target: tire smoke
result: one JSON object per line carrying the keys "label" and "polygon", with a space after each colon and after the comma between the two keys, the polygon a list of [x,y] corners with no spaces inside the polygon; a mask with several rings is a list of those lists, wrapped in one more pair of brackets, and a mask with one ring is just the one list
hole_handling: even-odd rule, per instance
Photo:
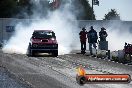
{"label": "tire smoke", "polygon": [[[29,42],[31,37],[34,30],[52,30],[55,32],[56,36],[59,46],[59,54],[67,54],[74,49],[80,49],[80,45],[79,36],[78,34],[80,30],[78,20],[77,22],[75,15],[77,14],[76,10],[74,13],[74,7],[72,2],[70,1],[72,0],[63,0],[65,1],[65,5],[63,2],[63,6],[62,6],[58,9],[54,11],[47,11],[47,10],[43,8],[42,3],[38,2],[43,0],[38,0],[37,4],[34,0],[30,0],[36,5],[34,5],[36,9],[33,9],[34,14],[32,15],[32,19],[24,19],[24,22],[18,22],[16,25],[14,34],[3,48],[2,50],[6,53],[13,53],[26,54]],[[95,31],[97,28],[97,32],[99,32],[102,25],[107,29],[108,35],[107,39],[109,44],[108,47],[109,45],[108,49],[113,51],[123,49],[124,47],[125,42],[130,43],[132,43],[131,40],[132,36],[131,34],[132,32],[129,31],[130,28],[126,25],[123,23],[114,21],[108,22],[103,21],[105,22],[101,24],[100,23],[101,21],[94,22],[86,21],[86,24],[85,21],[82,25],[86,27],[87,31],[91,30],[89,28],[92,24],[95,28]],[[43,11],[41,12],[39,11],[43,9]],[[88,43],[87,45],[87,51],[88,49]],[[80,22],[81,24],[81,21]]]}
{"label": "tire smoke", "polygon": [[108,42],[109,46],[109,49],[113,51],[119,50],[123,50],[124,48],[125,42],[128,43],[132,44],[131,37],[132,39],[132,35],[130,31],[130,26],[132,25],[126,24],[128,25],[123,25],[126,23],[124,22],[114,22],[113,20],[113,23],[108,23],[111,25],[107,28],[108,30],[108,38],[107,39],[109,43]]}
{"label": "tire smoke", "polygon": [[[75,18],[70,9],[71,5],[71,3],[67,3],[62,7],[64,8],[61,8],[52,12],[48,11],[48,15],[42,18],[42,14],[41,13],[41,17],[37,17],[40,16],[38,12],[38,14],[36,12],[35,14],[33,17],[35,17],[35,18],[31,20],[27,19],[27,22],[21,22],[17,23],[15,28],[15,32],[14,34],[3,48],[3,51],[7,53],[13,53],[26,54],[29,42],[31,37],[34,30],[53,30],[55,32],[59,47],[59,54],[69,54],[72,49],[72,47],[71,46],[76,39],[77,37],[72,33],[78,29],[77,20],[76,22]],[[39,11],[35,11],[37,12]],[[35,16],[36,14],[36,17]]]}

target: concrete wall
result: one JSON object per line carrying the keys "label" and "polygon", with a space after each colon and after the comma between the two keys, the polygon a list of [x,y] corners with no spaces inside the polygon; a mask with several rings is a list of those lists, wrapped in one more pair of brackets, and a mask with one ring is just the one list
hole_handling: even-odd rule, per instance
{"label": "concrete wall", "polygon": [[83,27],[84,26],[88,28],[91,26],[95,26],[93,27],[98,30],[99,28],[99,31],[101,27],[110,28],[114,28],[112,29],[116,28],[114,29],[125,30],[130,30],[132,33],[132,21],[124,21],[112,20],[114,21],[110,20],[111,21],[105,20],[107,21],[103,20],[91,21],[80,20],[79,23],[80,27]]}
{"label": "concrete wall", "polygon": [[6,41],[10,39],[9,38],[13,35],[15,31],[15,27],[18,22],[22,22],[26,24],[29,23],[28,19],[22,19],[8,18],[0,18],[0,42]]}
{"label": "concrete wall", "polygon": [[13,30],[15,29],[15,26],[17,19],[7,18],[3,18],[5,19],[1,18],[0,21],[0,42],[2,42],[4,40],[8,40],[14,32],[15,31],[10,31]]}

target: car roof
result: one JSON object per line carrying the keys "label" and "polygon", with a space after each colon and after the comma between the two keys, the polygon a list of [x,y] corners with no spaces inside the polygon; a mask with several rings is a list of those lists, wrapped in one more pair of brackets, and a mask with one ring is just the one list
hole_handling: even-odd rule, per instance
{"label": "car roof", "polygon": [[42,32],[40,31],[47,32],[52,32],[52,30],[34,30],[34,32]]}

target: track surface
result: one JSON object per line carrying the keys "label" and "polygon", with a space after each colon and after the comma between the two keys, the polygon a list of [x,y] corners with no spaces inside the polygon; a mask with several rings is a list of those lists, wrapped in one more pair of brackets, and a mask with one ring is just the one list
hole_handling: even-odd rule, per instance
{"label": "track surface", "polygon": [[73,54],[61,55],[57,57],[52,57],[45,55],[47,56],[41,57],[29,57],[25,55],[17,54],[7,54],[0,51],[0,65],[8,69],[9,72],[14,75],[16,80],[20,80],[24,83],[29,85],[34,88],[132,88],[132,82],[129,84],[87,84],[83,86],[78,85],[76,82],[75,78],[77,71],[76,73],[76,68],[80,65],[84,66],[87,72],[88,73],[93,74],[97,73],[98,74],[111,73],[130,74],[132,77],[132,66],[125,65],[109,61],[91,57],[85,55],[77,54]]}

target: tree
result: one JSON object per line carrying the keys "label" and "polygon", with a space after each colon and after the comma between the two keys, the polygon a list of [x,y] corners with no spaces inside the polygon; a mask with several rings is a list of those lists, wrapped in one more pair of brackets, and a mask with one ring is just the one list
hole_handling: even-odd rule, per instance
{"label": "tree", "polygon": [[[30,0],[0,0],[0,9],[1,15],[0,13],[0,18],[9,18],[18,16],[19,18],[20,14],[22,15],[20,16],[24,15],[21,13],[24,13],[24,12],[28,14],[28,15],[31,14],[31,7]],[[18,15],[19,13],[19,16]]]}
{"label": "tree", "polygon": [[[74,0],[73,5],[75,5],[75,11],[77,11],[77,12],[76,16],[78,20],[91,20],[95,20],[95,18],[94,11],[93,11],[91,6],[90,5],[88,0]],[[93,15],[93,19],[92,19],[92,15]]]}
{"label": "tree", "polygon": [[111,11],[106,14],[105,15],[103,20],[120,20],[120,16],[115,9],[111,9]]}
{"label": "tree", "polygon": [[25,14],[25,12],[27,16],[33,15],[32,14],[32,6],[33,6],[30,1],[32,0],[16,0],[18,9],[17,10],[17,17],[23,18],[26,17]]}
{"label": "tree", "polygon": [[0,13],[1,11],[0,16],[2,18],[7,18],[12,17],[15,13],[16,15],[17,10],[16,12],[17,8],[17,4],[15,0],[0,0]]}
{"label": "tree", "polygon": [[[62,2],[66,2],[68,1],[72,2],[73,8],[71,8],[73,13],[74,13],[77,19],[80,20],[92,20],[92,14],[93,16],[93,20],[95,20],[95,18],[94,11],[93,11],[91,6],[90,5],[88,0],[52,0],[56,2],[49,4],[47,0],[38,0],[38,1],[32,0],[0,0],[0,9],[1,15],[0,13],[0,18],[7,18],[14,17],[25,18],[26,16],[28,17],[34,13],[34,11],[38,13],[43,16],[46,15],[49,10],[53,8],[53,10],[58,9],[58,7],[61,5],[59,4],[64,5]],[[38,5],[37,3],[39,1]]]}

